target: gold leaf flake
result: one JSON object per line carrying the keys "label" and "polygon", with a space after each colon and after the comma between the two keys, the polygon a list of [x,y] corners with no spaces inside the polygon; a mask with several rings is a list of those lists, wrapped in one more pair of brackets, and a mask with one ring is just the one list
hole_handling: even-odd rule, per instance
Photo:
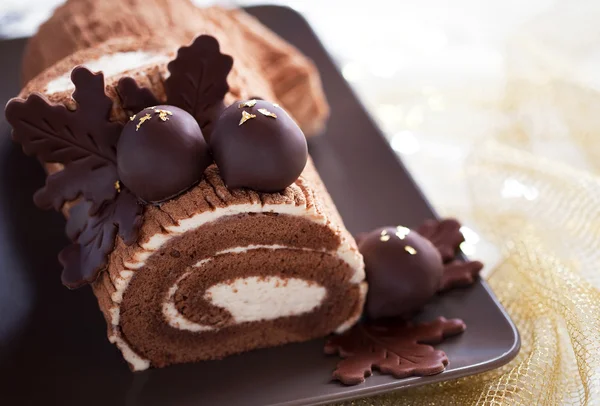
{"label": "gold leaf flake", "polygon": [[390,236],[387,232],[387,230],[382,230],[380,235],[380,239],[382,242],[386,242],[390,240]]}
{"label": "gold leaf flake", "polygon": [[173,114],[171,111],[162,109],[154,109],[154,112],[159,114],[159,117],[163,122],[169,120],[169,117],[167,116],[172,116]]}
{"label": "gold leaf flake", "polygon": [[131,115],[129,119],[131,120],[129,121],[133,121],[136,117],[135,113],[132,117]]}
{"label": "gold leaf flake", "polygon": [[395,233],[398,238],[402,240],[409,234],[411,230],[409,228],[401,226],[397,226],[396,229],[397,230],[396,233]]}
{"label": "gold leaf flake", "polygon": [[411,255],[416,255],[417,253],[417,251],[411,246],[407,246],[409,245],[405,246],[405,248],[404,248],[406,252],[407,252]]}
{"label": "gold leaf flake", "polygon": [[121,192],[121,187],[120,182],[118,179],[116,182],[115,180],[114,186],[118,194],[119,193]]}
{"label": "gold leaf flake", "polygon": [[272,105],[276,108],[280,108],[280,105],[276,103],[272,103]]}
{"label": "gold leaf flake", "polygon": [[242,112],[242,117],[238,125],[240,126],[250,119],[256,118],[256,115],[248,113],[249,112],[243,111]]}
{"label": "gold leaf flake", "polygon": [[238,105],[238,108],[250,107],[254,107],[256,105],[257,101],[258,100],[253,99],[251,100],[250,100],[243,102]]}
{"label": "gold leaf flake", "polygon": [[151,119],[151,115],[149,114],[143,115],[145,116],[140,117],[138,124],[136,126],[136,131],[138,131],[142,124],[146,121]]}
{"label": "gold leaf flake", "polygon": [[271,112],[266,109],[262,108],[261,108],[257,110],[262,114],[266,116],[271,117],[276,119],[277,117],[277,115],[276,114]]}

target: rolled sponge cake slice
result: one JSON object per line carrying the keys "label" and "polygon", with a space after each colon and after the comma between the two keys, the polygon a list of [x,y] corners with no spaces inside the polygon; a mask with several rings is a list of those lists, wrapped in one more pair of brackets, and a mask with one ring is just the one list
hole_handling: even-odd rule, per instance
{"label": "rolled sponge cake slice", "polygon": [[[307,340],[347,329],[360,318],[367,289],[362,258],[351,235],[347,231],[310,159],[297,181],[279,193],[259,193],[249,189],[227,189],[215,165],[208,166],[200,183],[176,198],[158,206],[146,205],[138,241],[128,247],[118,236],[107,268],[93,284],[93,290],[107,322],[109,339],[118,347],[133,370],[219,358],[254,349]],[[74,53],[52,66],[28,83],[21,93],[22,98],[38,90],[53,102],[75,108],[70,85],[64,79],[75,65],[92,63],[92,70],[107,70],[105,92],[114,101],[110,119],[124,121],[128,119],[116,86],[121,76],[132,76],[140,86],[147,87],[161,101],[165,100],[164,82],[168,72],[166,65],[175,53],[150,39],[118,38]],[[280,103],[295,118],[293,104],[289,106],[277,98],[276,85],[255,65],[246,64],[238,58],[228,79],[230,89],[225,103],[255,95]],[[61,164],[50,164],[45,167],[50,173],[62,170]],[[319,95],[308,93],[301,97],[313,102]],[[126,54],[135,52],[144,58],[128,58]],[[103,64],[122,64],[111,71]],[[67,214],[72,203],[67,203],[62,211]],[[232,54],[245,52],[233,49]]]}
{"label": "rolled sponge cake slice", "polygon": [[120,240],[111,256],[108,269],[92,287],[107,321],[110,341],[117,345],[134,371],[178,363],[220,358],[253,349],[303,341],[343,331],[353,325],[361,315],[367,288],[364,278],[364,264],[353,239],[344,227],[310,159],[301,177],[281,193],[267,194],[246,190],[230,190],[225,186],[215,165],[208,168],[200,184],[187,193],[161,206],[148,208],[138,244],[127,247]]}

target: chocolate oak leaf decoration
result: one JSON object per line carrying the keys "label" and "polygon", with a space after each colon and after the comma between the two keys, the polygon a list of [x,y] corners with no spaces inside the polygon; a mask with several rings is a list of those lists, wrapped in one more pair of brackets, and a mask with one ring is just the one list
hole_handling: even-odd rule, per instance
{"label": "chocolate oak leaf decoration", "polygon": [[170,75],[165,82],[167,98],[167,104],[176,106],[190,113],[196,119],[202,130],[205,137],[209,137],[212,130],[212,123],[224,108],[223,99],[229,89],[227,82],[227,77],[233,65],[233,59],[228,55],[221,54],[218,41],[211,36],[201,35],[195,39],[190,46],[179,48],[176,58],[167,65]]}
{"label": "chocolate oak leaf decoration", "polygon": [[440,317],[431,322],[415,324],[397,319],[374,322],[370,324],[358,324],[344,334],[330,337],[325,344],[325,354],[337,354],[344,359],[338,363],[332,378],[346,385],[354,385],[364,382],[366,377],[372,376],[372,369],[378,369],[381,373],[391,375],[397,378],[405,378],[411,376],[424,376],[437,374],[443,372],[449,361],[444,351],[434,349],[430,344],[439,343],[448,337],[462,333],[467,328],[463,320],[455,319],[448,320]]}
{"label": "chocolate oak leaf decoration", "polygon": [[13,138],[22,145],[25,154],[35,156],[44,163],[60,163],[63,168],[47,177],[46,185],[35,194],[34,200],[39,207],[60,210],[66,202],[81,199],[71,210],[67,223],[67,234],[74,243],[59,253],[59,259],[63,266],[63,283],[70,288],[75,288],[94,281],[107,264],[109,253],[113,250],[117,232],[126,244],[132,244],[136,239],[142,220],[143,207],[137,203],[137,198],[119,184],[116,165],[116,147],[123,125],[109,120],[113,103],[105,93],[103,73],[91,73],[87,68],[79,66],[72,70],[71,79],[75,86],[73,97],[77,104],[76,111],[71,111],[62,105],[51,105],[42,95],[35,93],[24,99],[13,99],[6,106],[6,117],[13,127]]}
{"label": "chocolate oak leaf decoration", "polygon": [[74,243],[63,249],[59,254],[59,260],[63,266],[62,281],[65,286],[74,289],[96,280],[100,272],[108,265],[108,255],[113,251],[117,232],[126,244],[131,244],[137,240],[139,228],[142,221],[143,206],[139,204],[137,198],[126,189],[123,189],[114,200],[105,205],[95,216],[88,216],[91,202],[83,201],[71,208],[67,221],[66,230],[67,235]]}
{"label": "chocolate oak leaf decoration", "polygon": [[444,270],[441,283],[440,291],[444,291],[456,288],[465,287],[473,284],[483,267],[483,263],[479,261],[465,261],[458,259],[444,265]]}
{"label": "chocolate oak leaf decoration", "polygon": [[431,219],[426,221],[420,226],[416,230],[419,234],[428,239],[438,248],[444,262],[451,261],[455,256],[460,245],[464,240],[464,236],[460,231],[461,225],[457,220],[451,219],[435,220]]}
{"label": "chocolate oak leaf decoration", "polygon": [[44,187],[36,192],[33,199],[40,208],[60,210],[66,201],[71,201],[80,196],[91,202],[89,214],[94,214],[107,202],[113,200],[116,196],[115,182],[117,181],[116,156],[116,144],[122,128],[122,124],[108,121],[113,103],[104,92],[104,80],[102,72],[95,74],[80,66],[72,70],[71,77],[76,89],[73,96],[77,103],[77,110],[69,111],[64,105],[51,105],[41,94],[35,93],[24,99],[11,99],[6,107],[6,116],[13,129],[13,139],[22,144],[23,151],[28,155],[33,156],[46,163],[59,163],[65,165],[62,170],[48,176]]}
{"label": "chocolate oak leaf decoration", "polygon": [[456,219],[444,219],[442,220],[427,220],[421,226],[417,228],[417,232],[432,242],[438,249],[444,262],[444,272],[442,276],[441,286],[439,290],[441,292],[454,288],[464,287],[473,284],[483,267],[482,263],[478,261],[467,261],[455,258],[456,253],[464,239],[463,235],[460,231],[461,225]]}
{"label": "chocolate oak leaf decoration", "polygon": [[133,115],[148,107],[160,104],[159,100],[154,95],[148,88],[138,86],[137,82],[132,77],[123,77],[118,81],[117,89],[122,102],[123,109],[126,110],[128,114]]}

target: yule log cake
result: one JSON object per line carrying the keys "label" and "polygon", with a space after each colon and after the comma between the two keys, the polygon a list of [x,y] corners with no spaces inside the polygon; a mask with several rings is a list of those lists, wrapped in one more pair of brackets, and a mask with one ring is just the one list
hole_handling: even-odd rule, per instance
{"label": "yule log cake", "polygon": [[306,340],[349,328],[361,314],[365,291],[362,259],[340,221],[310,161],[299,179],[281,193],[258,193],[251,190],[231,190],[226,187],[214,165],[207,169],[200,184],[181,196],[158,207],[147,206],[138,242],[130,247],[119,240],[110,258],[108,268],[92,286],[109,325],[109,337],[121,350],[125,358],[135,370],[177,363],[216,358],[255,348]]}
{"label": "yule log cake", "polygon": [[[221,53],[217,40],[205,34],[181,49],[169,64],[154,61],[106,78],[83,67],[72,68],[103,47],[130,46],[113,42],[77,52],[42,73],[27,85],[19,98],[8,102],[5,115],[13,127],[13,136],[27,154],[38,157],[50,172],[45,185],[33,198],[39,207],[61,209],[67,216],[67,234],[74,243],[60,252],[64,283],[73,289],[90,282],[108,324],[108,335],[134,370],[218,358],[256,348],[306,340],[349,328],[360,318],[366,293],[363,261],[308,156],[304,134],[279,102],[268,80],[256,81],[258,95],[273,96],[273,102],[252,99],[235,101],[228,89],[244,89],[247,77],[261,78],[261,72],[248,66],[229,76],[233,58]],[[74,86],[48,92],[48,84],[69,72]],[[150,41],[141,46],[153,49]]]}

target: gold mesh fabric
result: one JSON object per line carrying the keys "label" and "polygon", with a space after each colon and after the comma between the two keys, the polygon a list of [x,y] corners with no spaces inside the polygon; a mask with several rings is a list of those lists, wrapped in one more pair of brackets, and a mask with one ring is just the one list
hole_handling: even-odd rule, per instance
{"label": "gold mesh fabric", "polygon": [[[490,285],[518,327],[522,341],[522,348],[516,359],[500,369],[479,375],[347,403],[353,405],[561,405],[600,405],[600,273],[600,178],[561,164],[492,141],[477,147],[467,161],[466,172],[473,205],[473,218],[482,233],[500,248],[503,260],[487,277]],[[521,184],[529,190],[528,198],[503,198],[501,192],[507,180]]]}

